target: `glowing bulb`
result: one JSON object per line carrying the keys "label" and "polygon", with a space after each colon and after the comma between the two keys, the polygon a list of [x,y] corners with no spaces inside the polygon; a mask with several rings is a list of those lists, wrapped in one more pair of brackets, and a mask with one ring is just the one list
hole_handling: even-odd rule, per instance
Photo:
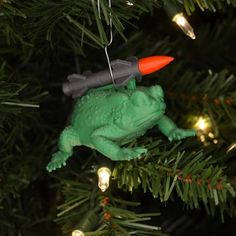
{"label": "glowing bulb", "polygon": [[184,16],[182,12],[181,13],[177,13],[173,18],[172,20],[177,24],[186,35],[193,39],[197,38],[196,37],[194,33],[193,29],[189,23]]}
{"label": "glowing bulb", "polygon": [[227,150],[227,153],[231,151],[236,148],[236,143],[234,143],[230,145]]}
{"label": "glowing bulb", "polygon": [[210,133],[209,131],[208,136],[213,139],[215,137],[213,133],[211,131]]}
{"label": "glowing bulb", "polygon": [[103,167],[99,168],[97,172],[98,176],[98,187],[102,190],[100,191],[104,192],[108,189],[109,185],[109,182],[111,174],[111,170],[107,167]]}
{"label": "glowing bulb", "polygon": [[216,139],[214,139],[213,142],[215,144],[217,144],[219,141]]}
{"label": "glowing bulb", "polygon": [[200,130],[205,131],[210,127],[210,123],[209,122],[206,118],[202,117],[199,117],[195,125],[196,128]]}
{"label": "glowing bulb", "polygon": [[83,232],[79,230],[75,230],[72,232],[72,236],[85,236]]}
{"label": "glowing bulb", "polygon": [[134,4],[132,2],[128,1],[126,1],[126,4],[129,6],[133,6]]}

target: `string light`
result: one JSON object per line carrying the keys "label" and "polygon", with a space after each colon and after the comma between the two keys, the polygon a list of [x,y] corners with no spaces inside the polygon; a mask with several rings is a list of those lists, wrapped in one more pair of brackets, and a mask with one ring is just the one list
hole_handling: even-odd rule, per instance
{"label": "string light", "polygon": [[205,117],[200,116],[197,120],[194,126],[195,128],[202,131],[206,131],[211,127],[211,123],[210,123],[209,119],[208,119]]}
{"label": "string light", "polygon": [[236,143],[234,143],[230,145],[227,149],[227,153],[228,153],[236,148]]}
{"label": "string light", "polygon": [[72,236],[85,236],[83,232],[80,230],[75,230],[72,232]]}
{"label": "string light", "polygon": [[216,139],[214,139],[213,142],[215,144],[217,144],[219,141]]}
{"label": "string light", "polygon": [[135,4],[129,1],[126,1],[126,4],[129,6],[133,6]]}
{"label": "string light", "polygon": [[173,20],[181,29],[186,35],[193,39],[196,39],[196,36],[195,35],[192,27],[184,16],[182,12],[178,13],[172,18],[172,22]]}
{"label": "string light", "polygon": [[208,145],[211,143],[218,144],[219,142],[219,140],[217,138],[215,132],[214,134],[212,123],[210,117],[209,117],[206,115],[202,116],[196,117],[194,119],[195,121],[193,126],[198,132],[198,136],[200,140],[203,144],[207,146]]}
{"label": "string light", "polygon": [[166,12],[168,15],[172,20],[174,22],[179,26],[184,33],[192,39],[195,39],[196,37],[194,33],[194,31],[192,27],[187,20],[184,15],[181,8],[173,1],[169,0],[164,0],[164,8],[166,11]]}
{"label": "string light", "polygon": [[97,172],[98,178],[98,187],[102,190],[100,191],[105,192],[109,187],[109,183],[111,174],[111,170],[107,167],[100,167]]}
{"label": "string light", "polygon": [[215,137],[213,133],[211,131],[210,133],[209,131],[208,136],[213,139]]}

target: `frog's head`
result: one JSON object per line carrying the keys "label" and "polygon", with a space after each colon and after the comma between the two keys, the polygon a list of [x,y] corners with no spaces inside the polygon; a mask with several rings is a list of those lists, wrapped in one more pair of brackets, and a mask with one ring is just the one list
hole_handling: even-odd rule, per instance
{"label": "frog's head", "polygon": [[163,97],[163,91],[161,87],[157,85],[156,86],[140,88],[132,92],[128,100],[123,107],[121,123],[122,126],[127,126],[131,128],[147,124],[154,121],[154,122],[158,120],[164,113],[165,109],[165,105]]}

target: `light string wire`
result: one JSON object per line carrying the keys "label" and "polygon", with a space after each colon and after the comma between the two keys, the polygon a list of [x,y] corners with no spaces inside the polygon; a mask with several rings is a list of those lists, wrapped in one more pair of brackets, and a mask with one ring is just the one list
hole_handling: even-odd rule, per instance
{"label": "light string wire", "polygon": [[[109,26],[110,36],[110,40],[109,42],[104,48],[105,53],[108,64],[110,74],[114,87],[116,87],[115,81],[114,78],[111,64],[108,52],[108,47],[112,44],[113,40],[113,25],[111,11],[112,6],[111,1],[112,0],[109,0],[108,4],[109,4],[110,11],[109,16]],[[98,0],[98,10],[99,18],[101,19],[100,1],[101,0]]]}

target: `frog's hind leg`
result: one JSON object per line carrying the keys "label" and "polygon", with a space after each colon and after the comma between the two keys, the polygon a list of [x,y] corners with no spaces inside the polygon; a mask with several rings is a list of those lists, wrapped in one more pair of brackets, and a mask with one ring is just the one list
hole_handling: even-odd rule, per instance
{"label": "frog's hind leg", "polygon": [[99,152],[108,157],[112,160],[117,161],[125,160],[129,160],[140,157],[142,154],[147,152],[148,151],[144,148],[137,147],[135,148],[122,148],[116,143],[112,140],[116,140],[123,132],[122,130],[116,127],[112,126],[106,125],[94,131],[92,135],[92,141],[94,146]]}
{"label": "frog's hind leg", "polygon": [[59,151],[53,154],[53,156],[51,160],[47,166],[47,170],[50,172],[56,169],[61,167],[62,165],[66,165],[66,160],[72,155],[73,147],[76,146],[80,145],[80,142],[79,137],[77,132],[75,132],[72,126],[67,126],[60,135],[58,147],[59,145]]}

